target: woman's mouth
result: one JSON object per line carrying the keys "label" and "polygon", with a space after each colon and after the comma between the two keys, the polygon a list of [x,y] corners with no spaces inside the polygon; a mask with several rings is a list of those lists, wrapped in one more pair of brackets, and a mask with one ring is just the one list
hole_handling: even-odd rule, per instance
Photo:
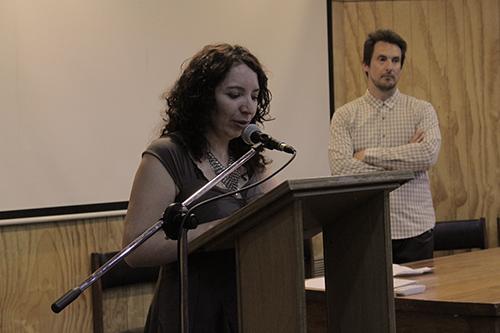
{"label": "woman's mouth", "polygon": [[233,122],[237,125],[237,126],[242,128],[242,129],[246,127],[247,125],[248,127],[249,122],[247,121],[239,121],[237,120]]}

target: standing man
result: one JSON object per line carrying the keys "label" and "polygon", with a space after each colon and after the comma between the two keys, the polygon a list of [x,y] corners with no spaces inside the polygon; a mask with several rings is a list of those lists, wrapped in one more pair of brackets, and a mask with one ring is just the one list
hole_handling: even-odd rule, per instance
{"label": "standing man", "polygon": [[430,103],[403,94],[398,90],[397,86],[404,63],[407,44],[397,33],[389,30],[378,30],[369,34],[364,44],[363,61],[362,67],[368,79],[368,89],[363,96],[337,109],[332,118],[329,151],[330,166],[333,175],[342,175],[393,170],[413,170],[416,178],[408,182],[390,194],[390,210],[393,258],[393,263],[401,263],[424,259],[432,258],[434,244],[433,239],[433,230],[435,223],[435,216],[427,171],[437,161],[441,139],[436,112]]}

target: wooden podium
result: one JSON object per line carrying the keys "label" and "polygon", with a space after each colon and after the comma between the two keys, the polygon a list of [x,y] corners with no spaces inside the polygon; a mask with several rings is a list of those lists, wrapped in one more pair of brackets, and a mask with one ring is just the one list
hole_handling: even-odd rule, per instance
{"label": "wooden podium", "polygon": [[395,332],[395,322],[392,271],[392,259],[389,214],[389,192],[414,177],[412,172],[385,172],[350,176],[317,178],[285,181],[270,192],[238,211],[221,224],[191,242],[190,251],[205,251],[228,248],[235,248],[237,267],[240,333],[282,332],[286,333],[303,332],[307,331],[304,279],[304,257],[303,240],[323,231],[328,317],[328,332]]}

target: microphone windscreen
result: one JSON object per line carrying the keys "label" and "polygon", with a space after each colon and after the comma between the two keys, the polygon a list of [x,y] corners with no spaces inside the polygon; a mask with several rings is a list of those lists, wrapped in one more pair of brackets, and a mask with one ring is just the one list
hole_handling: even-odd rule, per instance
{"label": "microphone windscreen", "polygon": [[243,131],[241,137],[246,144],[251,145],[258,143],[253,140],[252,139],[252,135],[255,133],[260,132],[260,128],[257,125],[253,124],[249,124]]}

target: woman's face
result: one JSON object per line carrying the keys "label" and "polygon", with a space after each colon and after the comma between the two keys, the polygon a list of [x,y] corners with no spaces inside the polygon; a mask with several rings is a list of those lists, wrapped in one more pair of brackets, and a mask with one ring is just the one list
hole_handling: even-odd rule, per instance
{"label": "woman's face", "polygon": [[257,103],[259,92],[259,86],[257,74],[245,64],[234,64],[224,79],[215,89],[215,109],[212,113],[211,120],[211,128],[212,134],[222,139],[230,140],[239,137],[246,126],[248,125],[255,115],[257,110]]}

